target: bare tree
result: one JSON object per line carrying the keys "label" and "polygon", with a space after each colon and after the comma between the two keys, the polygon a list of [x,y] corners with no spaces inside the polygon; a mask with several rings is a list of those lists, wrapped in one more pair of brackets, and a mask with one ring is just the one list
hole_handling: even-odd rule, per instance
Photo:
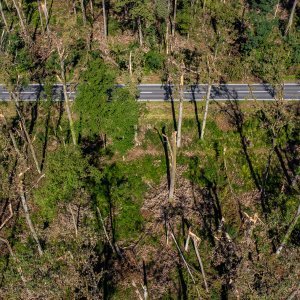
{"label": "bare tree", "polygon": [[[287,243],[293,230],[295,227],[300,217],[300,202],[296,213],[284,237],[282,242],[278,248],[276,252],[277,255],[280,255],[281,252]],[[300,200],[300,198],[298,195],[298,200]]]}
{"label": "bare tree", "polygon": [[177,133],[175,130],[172,135],[172,145],[170,145],[169,141],[167,138],[168,145],[169,147],[171,168],[170,181],[169,197],[169,201],[172,202],[174,198],[175,189],[176,177],[177,159],[177,145],[176,141]]}
{"label": "bare tree", "polygon": [[179,94],[179,106],[178,123],[177,142],[177,147],[180,148],[181,146],[182,127],[183,115],[183,111],[184,93],[184,70],[182,67],[182,73],[181,73],[179,89],[180,89]]}
{"label": "bare tree", "polygon": [[[18,193],[20,197],[22,205],[24,211],[27,224],[34,239],[37,245],[39,255],[41,256],[43,255],[43,251],[40,243],[35,229],[31,219],[29,209],[28,207],[25,193],[24,188],[23,178],[25,174],[31,168],[25,166],[26,161],[24,157],[19,150],[16,142],[12,133],[10,131],[10,137],[15,150],[19,158],[20,163],[19,164],[18,169],[20,169],[19,173],[16,178],[16,182]],[[6,124],[6,119],[5,122]]]}
{"label": "bare tree", "polygon": [[3,10],[2,1],[0,0],[0,11],[2,19],[4,23],[5,27],[8,32],[9,29],[8,23],[7,21]]}
{"label": "bare tree", "polygon": [[[37,245],[39,255],[41,256],[43,255],[43,251],[37,235],[36,231],[34,227],[30,216],[29,209],[27,203],[26,197],[25,196],[23,184],[22,179],[19,184],[19,190],[22,206],[24,211],[27,224],[34,239]],[[19,174],[19,176],[23,176],[25,174]]]}
{"label": "bare tree", "polygon": [[18,15],[20,23],[22,30],[25,35],[26,36],[27,36],[27,32],[24,20],[25,19],[22,11],[19,5],[21,4],[19,3],[17,3],[16,0],[13,0],[13,3]]}
{"label": "bare tree", "polygon": [[49,31],[49,15],[47,5],[47,0],[45,0],[44,3],[41,3],[41,7],[43,11],[45,18],[45,22],[46,30]]}
{"label": "bare tree", "polygon": [[28,288],[27,285],[27,279],[26,281],[24,274],[23,276],[23,271],[20,265],[20,262],[17,257],[13,251],[11,246],[8,240],[1,237],[0,236],[0,241],[5,244],[9,252],[11,257],[15,263],[16,264],[18,273],[23,283],[26,290],[27,294],[29,298],[32,298],[32,294]]}
{"label": "bare tree", "polygon": [[74,145],[78,144],[77,143],[74,125],[73,119],[70,107],[70,103],[67,90],[66,74],[65,61],[66,57],[67,59],[67,54],[65,48],[64,48],[59,44],[61,43],[57,43],[57,52],[59,56],[61,76],[59,78],[63,86],[63,91],[65,104],[68,118],[69,122],[72,139]]}
{"label": "bare tree", "polygon": [[204,269],[200,254],[198,249],[200,241],[201,241],[199,237],[191,231],[191,228],[189,228],[189,231],[188,236],[186,241],[185,250],[188,251],[189,242],[190,238],[192,238],[193,244],[196,254],[200,267],[203,278],[206,291],[207,292],[209,292],[208,286]]}
{"label": "bare tree", "polygon": [[143,46],[143,40],[142,25],[141,18],[139,15],[137,21],[138,26],[139,40],[140,47],[141,46]]}
{"label": "bare tree", "polygon": [[170,0],[167,0],[167,17],[165,21],[166,21],[166,34],[165,39],[166,53],[168,56],[169,52],[169,39],[170,23],[169,19],[170,11]]}
{"label": "bare tree", "polygon": [[105,39],[107,38],[108,31],[107,30],[107,20],[106,5],[105,0],[102,0],[102,5],[103,21],[103,31]]}
{"label": "bare tree", "polygon": [[172,35],[174,38],[175,32],[176,22],[177,6],[177,0],[174,0],[173,5],[173,13],[172,28]]}
{"label": "bare tree", "polygon": [[298,0],[294,0],[292,8],[289,19],[285,32],[285,35],[287,35],[290,30],[291,27],[293,22],[295,12]]}
{"label": "bare tree", "polygon": [[82,13],[84,27],[86,24],[86,12],[85,7],[84,0],[80,0],[81,7]]}
{"label": "bare tree", "polygon": [[27,143],[28,143],[31,154],[37,169],[38,173],[41,174],[41,171],[40,166],[38,162],[35,150],[30,136],[26,127],[26,124],[25,119],[19,105],[19,97],[18,93],[15,92],[11,92],[11,98],[14,100],[17,113],[19,117],[22,131],[23,131]]}
{"label": "bare tree", "polygon": [[205,99],[205,107],[203,120],[202,124],[201,133],[201,140],[205,139],[204,138],[204,136],[206,125],[207,119],[209,107],[210,97],[211,92],[211,88],[212,86],[210,82],[209,82],[207,86],[207,91]]}

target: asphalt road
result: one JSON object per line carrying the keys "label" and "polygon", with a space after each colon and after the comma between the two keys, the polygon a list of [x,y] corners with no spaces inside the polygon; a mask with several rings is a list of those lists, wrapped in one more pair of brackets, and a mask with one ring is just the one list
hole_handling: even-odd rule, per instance
{"label": "asphalt road", "polygon": [[[275,90],[269,84],[254,84],[250,85],[244,84],[223,84],[221,85],[214,85],[212,86],[210,98],[217,101],[236,100],[255,100],[263,101],[274,100],[276,96]],[[179,92],[177,87],[173,86],[158,84],[138,84],[139,95],[138,100],[141,101],[170,101],[172,100],[177,101],[179,97]],[[45,98],[43,85],[33,84],[21,89],[20,96],[21,100],[26,101],[34,101]],[[185,86],[184,91],[184,100],[189,101],[193,100],[200,101],[206,97],[207,84],[199,84],[197,85],[193,85]],[[285,100],[300,100],[300,84],[296,83],[290,83],[284,85],[283,95]],[[62,85],[57,84],[53,88],[53,99],[59,101],[64,100]],[[0,101],[10,101],[10,94],[3,85],[0,85]],[[71,91],[71,87],[68,92],[70,99],[74,99],[77,92]]]}

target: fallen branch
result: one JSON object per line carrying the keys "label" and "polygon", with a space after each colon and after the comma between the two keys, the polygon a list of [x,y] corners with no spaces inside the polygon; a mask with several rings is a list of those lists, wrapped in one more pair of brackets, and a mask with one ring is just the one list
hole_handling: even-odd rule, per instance
{"label": "fallen branch", "polygon": [[1,225],[0,228],[0,230],[4,227],[7,222],[12,218],[13,214],[12,205],[10,201],[9,206],[8,204],[10,214]]}

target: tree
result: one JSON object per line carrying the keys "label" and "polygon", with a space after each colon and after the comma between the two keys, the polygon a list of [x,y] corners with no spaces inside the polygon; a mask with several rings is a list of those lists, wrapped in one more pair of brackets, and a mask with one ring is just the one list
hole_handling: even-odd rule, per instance
{"label": "tree", "polygon": [[125,88],[116,88],[114,84],[115,78],[115,72],[110,69],[101,59],[95,59],[90,62],[87,70],[81,78],[82,82],[78,88],[78,95],[75,102],[75,107],[80,119],[81,135],[89,137],[104,135],[108,135],[113,141],[112,145],[122,153],[133,144],[134,132],[134,127],[138,122],[138,104],[135,100],[135,97]]}
{"label": "tree", "polygon": [[294,16],[295,13],[298,0],[294,0],[292,8],[289,19],[285,32],[285,34],[286,36],[289,32],[293,22]]}

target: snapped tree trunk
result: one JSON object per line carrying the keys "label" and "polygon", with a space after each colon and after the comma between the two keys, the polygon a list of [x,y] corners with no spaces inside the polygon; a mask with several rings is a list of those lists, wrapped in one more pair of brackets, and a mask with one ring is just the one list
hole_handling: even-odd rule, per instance
{"label": "snapped tree trunk", "polygon": [[26,127],[26,123],[22,113],[19,107],[19,100],[17,95],[14,94],[16,93],[11,93],[11,95],[14,100],[16,108],[16,110],[20,119],[21,126],[25,136],[26,140],[27,144],[28,143],[31,154],[37,169],[38,173],[41,174],[41,171],[40,166],[38,162],[35,150],[32,143],[31,138],[28,132]]}
{"label": "snapped tree trunk", "polygon": [[169,52],[169,28],[170,24],[169,20],[170,10],[170,0],[168,0],[167,5],[167,17],[165,21],[166,23],[166,32],[165,41],[166,53],[168,56]]}
{"label": "snapped tree trunk", "polygon": [[132,51],[130,51],[129,58],[129,73],[132,78],[132,73],[133,75],[132,70]]}
{"label": "snapped tree trunk", "polygon": [[9,28],[5,15],[3,10],[2,1],[0,0],[0,11],[3,22],[7,31],[9,30]]}
{"label": "snapped tree trunk", "polygon": [[8,240],[4,239],[5,238],[0,237],[0,241],[4,243],[6,245],[11,257],[15,263],[17,267],[17,270],[21,279],[23,283],[27,293],[30,299],[31,297],[32,299],[32,294],[28,288],[27,285],[27,281],[24,276],[23,273],[23,271],[20,265],[20,262],[17,257],[13,251],[11,246]]}
{"label": "snapped tree trunk", "polygon": [[41,256],[43,255],[43,251],[40,243],[35,229],[32,222],[29,211],[25,195],[22,182],[21,182],[19,186],[19,191],[23,209],[24,211],[27,224],[35,241],[37,245],[39,255]]}
{"label": "snapped tree trunk", "polygon": [[61,69],[61,73],[63,88],[64,97],[67,115],[68,117],[70,128],[73,144],[76,145],[77,143],[76,137],[73,120],[70,107],[70,103],[67,91],[66,77],[65,72],[65,66],[64,59],[61,58],[61,63],[60,61]]}
{"label": "snapped tree trunk", "polygon": [[287,35],[290,30],[290,29],[292,25],[295,12],[298,0],[294,0],[292,9],[290,15],[288,23],[285,31],[285,35]]}
{"label": "snapped tree trunk", "polygon": [[169,201],[172,202],[174,197],[175,190],[176,174],[176,167],[177,163],[176,159],[177,153],[177,145],[176,141],[177,133],[175,130],[172,135],[172,146],[169,145],[170,150],[171,162],[171,167],[170,182],[169,197]]}
{"label": "snapped tree trunk", "polygon": [[43,15],[42,17],[42,7],[41,7],[42,5],[40,0],[38,0],[38,6],[39,16],[41,24],[41,28],[44,33]]}
{"label": "snapped tree trunk", "polygon": [[86,12],[84,2],[84,0],[80,0],[81,7],[82,13],[84,27],[86,24]]}
{"label": "snapped tree trunk", "polygon": [[18,2],[17,4],[16,0],[13,0],[13,3],[16,10],[19,18],[20,24],[22,30],[25,35],[26,36],[27,36],[27,32],[24,21],[23,16],[23,15],[20,8]]}
{"label": "snapped tree trunk", "polygon": [[184,90],[184,74],[182,73],[180,81],[180,90],[179,103],[179,107],[178,124],[177,142],[177,147],[180,148],[181,146],[182,127],[183,111],[183,107],[184,93],[183,88]]}
{"label": "snapped tree trunk", "polygon": [[103,31],[105,39],[107,38],[108,31],[107,28],[107,20],[106,7],[105,0],[102,0],[102,4],[103,20]]}
{"label": "snapped tree trunk", "polygon": [[[281,252],[287,243],[293,230],[295,227],[300,217],[300,203],[297,210],[297,211],[288,229],[288,230],[285,235],[281,244],[277,250],[276,253],[278,255],[280,255]],[[297,198],[300,200],[300,197]]]}
{"label": "snapped tree trunk", "polygon": [[204,138],[205,129],[206,125],[208,112],[210,99],[211,88],[211,84],[209,82],[207,89],[206,99],[204,115],[202,124],[201,135],[201,140],[205,139]]}
{"label": "snapped tree trunk", "polygon": [[199,241],[197,241],[195,237],[192,236],[193,243],[196,254],[200,267],[203,278],[204,283],[206,291],[207,292],[209,292],[208,286],[205,273],[203,265],[198,248],[198,245]]}
{"label": "snapped tree trunk", "polygon": [[173,13],[172,29],[172,36],[174,37],[175,34],[176,22],[177,6],[177,0],[174,0]]}
{"label": "snapped tree trunk", "polygon": [[140,46],[143,46],[143,39],[142,26],[141,19],[142,18],[138,17],[138,26],[139,38],[139,42]]}
{"label": "snapped tree trunk", "polygon": [[47,5],[47,0],[45,0],[44,3],[45,4],[41,4],[42,8],[45,18],[45,22],[46,30],[49,31],[49,15]]}

